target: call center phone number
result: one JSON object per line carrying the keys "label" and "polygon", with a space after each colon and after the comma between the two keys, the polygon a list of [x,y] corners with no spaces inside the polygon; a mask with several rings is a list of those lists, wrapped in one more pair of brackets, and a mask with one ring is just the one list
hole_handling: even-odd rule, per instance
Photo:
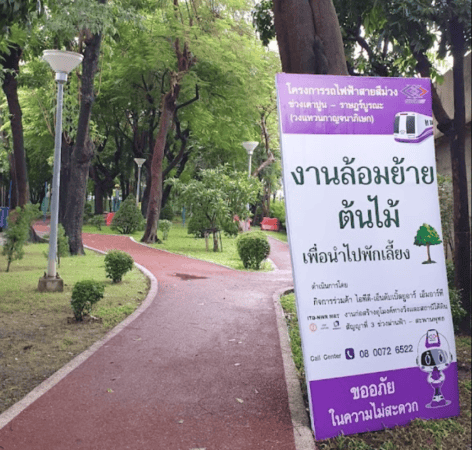
{"label": "call center phone number", "polygon": [[413,353],[413,345],[398,345],[393,348],[391,347],[378,347],[371,350],[366,349],[358,351],[361,358],[367,358],[371,356],[378,357],[384,356],[388,356],[394,354]]}

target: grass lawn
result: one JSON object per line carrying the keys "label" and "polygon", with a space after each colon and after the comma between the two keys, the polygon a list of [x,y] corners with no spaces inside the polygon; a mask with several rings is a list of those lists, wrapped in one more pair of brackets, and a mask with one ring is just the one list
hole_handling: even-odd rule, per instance
{"label": "grass lawn", "polygon": [[[441,420],[415,420],[408,426],[348,436],[342,436],[317,442],[318,450],[441,450],[470,450],[472,436],[471,429],[471,338],[457,336],[456,345],[459,373],[459,383],[461,411],[460,416]],[[282,296],[280,300],[282,305],[288,327],[292,351],[292,356],[297,369],[300,383],[305,403],[308,409],[308,402],[304,368],[294,294]]]}
{"label": "grass lawn", "polygon": [[[42,254],[48,252],[48,244],[25,245],[25,255],[23,259],[12,262],[9,273],[5,272],[7,264],[6,257],[0,254],[0,413],[4,411],[76,356],[102,337],[112,328],[135,310],[146,296],[149,286],[149,280],[136,268],[126,274],[121,283],[115,284],[105,277],[104,256],[88,250],[85,257],[81,256],[62,258],[58,271],[65,284],[63,293],[39,293],[37,289],[38,281],[47,267],[47,258]],[[105,297],[93,307],[92,314],[99,320],[91,320],[80,323],[75,322],[70,303],[72,287],[78,280],[91,279],[105,282]]]}
{"label": "grass lawn", "polygon": [[[213,238],[211,234],[208,239],[208,252],[206,248],[205,238],[197,238],[187,233],[187,227],[182,225],[182,221],[174,221],[169,233],[168,239],[160,244],[153,244],[150,246],[163,250],[223,265],[238,270],[246,270],[243,265],[238,255],[236,247],[236,237],[229,237],[221,233],[223,251],[213,252]],[[89,225],[84,225],[82,231],[85,233],[118,234],[109,227],[103,227],[99,232],[96,227]],[[271,232],[264,232],[285,242],[287,238],[285,233]],[[139,242],[143,235],[142,230],[129,235]],[[261,270],[264,271],[271,270],[271,265],[264,263]],[[162,233],[158,232],[158,237],[162,240]],[[259,230],[259,226],[252,229]]]}

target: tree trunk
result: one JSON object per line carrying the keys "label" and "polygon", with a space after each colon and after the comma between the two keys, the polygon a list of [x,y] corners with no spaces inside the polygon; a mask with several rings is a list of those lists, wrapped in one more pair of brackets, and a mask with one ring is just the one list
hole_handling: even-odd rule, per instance
{"label": "tree trunk", "polygon": [[[89,136],[89,121],[94,100],[93,81],[98,65],[101,41],[101,34],[96,34],[85,40],[85,48],[82,66],[81,91],[81,100],[76,141],[71,157],[71,168],[67,204],[64,223],[64,227],[69,240],[70,251],[72,255],[80,255],[84,254],[82,239],[83,214],[89,167],[90,162],[93,156],[93,146]],[[100,0],[100,4],[106,2],[104,0]]]}
{"label": "tree trunk", "polygon": [[146,228],[143,236],[140,242],[151,243],[156,242],[159,217],[160,213],[162,196],[162,164],[164,156],[164,150],[168,132],[171,126],[172,120],[175,110],[175,98],[172,91],[165,95],[163,102],[163,110],[161,115],[158,134],[153,152],[151,175],[151,183],[149,199],[147,211],[147,219]]}
{"label": "tree trunk", "polygon": [[[463,62],[464,58],[463,27],[456,19],[452,19],[449,30],[454,43],[453,50],[454,119],[451,119],[445,110],[434,86],[432,85],[433,113],[438,123],[438,129],[449,137],[452,173],[453,178],[454,218],[454,244],[455,288],[461,290],[463,301],[463,307],[468,313],[461,326],[461,330],[470,335],[471,305],[470,301],[471,293],[471,282],[470,227],[469,223],[467,179],[465,155],[465,102]],[[410,47],[417,61],[417,70],[422,77],[429,77],[431,64],[423,52],[415,51],[414,46]]]}
{"label": "tree trunk", "polygon": [[461,332],[471,334],[471,249],[466,165],[465,152],[465,121],[464,56],[464,32],[462,24],[454,17],[450,22],[449,30],[452,40],[454,99],[454,133],[451,138],[451,159],[453,179],[454,214],[454,254],[455,276],[455,287],[461,291],[463,307],[468,312],[461,325]]}
{"label": "tree trunk", "polygon": [[279,48],[283,71],[287,73],[298,73],[344,75],[348,75],[343,46],[342,38],[339,24],[332,0],[274,0],[274,21]]}
{"label": "tree trunk", "polygon": [[22,118],[22,113],[18,97],[18,85],[17,78],[19,71],[19,63],[22,53],[22,49],[16,45],[9,48],[11,49],[9,54],[4,53],[0,55],[2,58],[2,64],[5,69],[9,69],[4,72],[4,78],[2,87],[7,99],[9,109],[12,134],[14,163],[15,175],[14,180],[15,184],[14,188],[17,194],[17,203],[14,205],[12,201],[12,206],[19,206],[22,207],[28,203],[29,199],[29,192],[25,152],[24,148]]}
{"label": "tree trunk", "polygon": [[61,168],[60,172],[59,207],[59,211],[58,218],[60,223],[64,226],[65,222],[65,215],[66,209],[68,202],[68,192],[70,180],[71,166],[71,155],[73,150],[73,146],[68,142],[63,133],[62,137],[61,148]]}
{"label": "tree trunk", "polygon": [[[164,97],[162,103],[162,112],[160,117],[159,130],[154,147],[151,165],[151,183],[148,207],[146,228],[143,236],[140,242],[151,243],[156,242],[157,238],[157,232],[162,196],[162,182],[163,178],[162,165],[168,132],[171,126],[174,115],[177,109],[177,102],[181,87],[181,81],[183,77],[194,63],[194,59],[189,50],[186,42],[181,50],[180,46],[180,42],[178,38],[174,42],[174,49],[178,64],[178,72],[171,72],[170,89]],[[178,6],[178,0],[174,0],[174,5]]]}
{"label": "tree trunk", "polygon": [[[10,167],[10,174],[11,184],[8,188],[8,192],[10,196],[9,202],[8,204],[12,210],[18,206],[18,184],[16,180],[15,160],[13,154],[9,153],[8,156]],[[11,190],[9,189],[11,185]]]}

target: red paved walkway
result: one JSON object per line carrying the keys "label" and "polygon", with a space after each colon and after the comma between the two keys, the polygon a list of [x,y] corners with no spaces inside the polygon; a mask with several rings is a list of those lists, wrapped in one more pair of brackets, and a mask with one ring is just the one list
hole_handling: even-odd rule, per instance
{"label": "red paved walkway", "polygon": [[158,279],[158,294],[148,309],[83,363],[0,430],[0,450],[37,450],[76,449],[119,450],[123,449],[182,450],[198,449],[215,450],[295,449],[293,430],[289,409],[281,352],[272,295],[292,283],[287,245],[272,240],[272,258],[281,269],[270,273],[245,273],[149,248],[119,236],[84,235],[84,244],[102,250],[118,248],[131,254],[136,262],[147,268]]}

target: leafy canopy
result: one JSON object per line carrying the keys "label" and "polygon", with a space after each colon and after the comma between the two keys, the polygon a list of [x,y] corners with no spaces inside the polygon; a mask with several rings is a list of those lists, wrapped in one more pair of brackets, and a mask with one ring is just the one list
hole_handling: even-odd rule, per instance
{"label": "leafy canopy", "polygon": [[439,245],[442,241],[440,238],[438,233],[432,226],[425,223],[418,230],[414,241],[414,245],[420,246]]}

